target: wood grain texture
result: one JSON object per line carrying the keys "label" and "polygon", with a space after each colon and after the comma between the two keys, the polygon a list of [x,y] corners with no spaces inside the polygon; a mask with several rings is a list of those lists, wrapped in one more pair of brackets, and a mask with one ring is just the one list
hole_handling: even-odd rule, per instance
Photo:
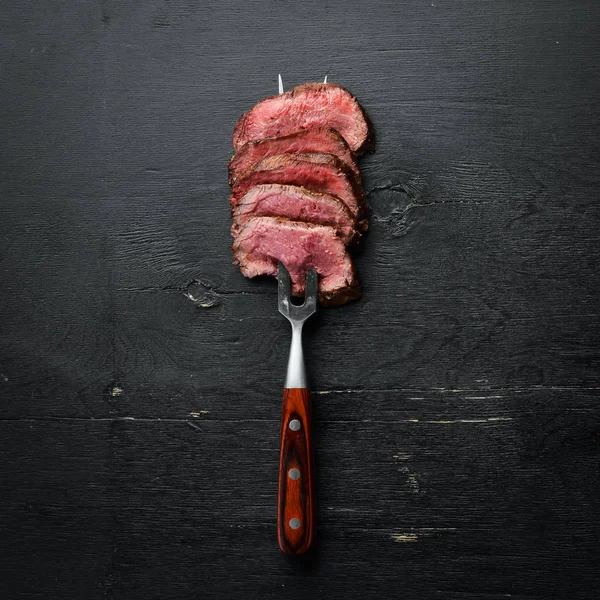
{"label": "wood grain texture", "polygon": [[278,543],[281,550],[288,555],[297,556],[305,553],[312,545],[316,534],[315,527],[315,497],[311,409],[310,390],[303,388],[286,388],[283,393],[278,484]]}
{"label": "wood grain texture", "polygon": [[[583,599],[598,597],[600,323],[599,135],[600,5],[592,0],[448,1],[247,2],[213,4],[174,0],[25,3],[10,0],[0,6],[0,420],[0,582],[2,597],[31,599],[300,598],[326,599],[405,596],[415,600]],[[364,298],[342,309],[321,311],[304,328],[313,391],[319,542],[314,555],[297,562],[281,554],[276,545],[279,403],[289,328],[277,311],[274,281],[249,281],[231,264],[227,174],[233,123],[253,102],[276,91],[279,72],[286,87],[326,75],[356,93],[375,125],[378,149],[360,161],[373,216],[357,263]]]}

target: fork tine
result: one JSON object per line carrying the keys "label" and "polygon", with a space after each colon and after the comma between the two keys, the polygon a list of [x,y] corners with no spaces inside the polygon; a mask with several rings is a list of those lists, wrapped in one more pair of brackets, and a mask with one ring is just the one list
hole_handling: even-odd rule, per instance
{"label": "fork tine", "polygon": [[306,285],[305,298],[303,306],[310,310],[315,310],[316,308],[318,288],[318,277],[316,269],[312,269],[307,275],[306,281]]}
{"label": "fork tine", "polygon": [[280,312],[287,317],[289,315],[289,311],[291,291],[291,282],[289,273],[284,264],[280,261],[278,264],[278,307]]}

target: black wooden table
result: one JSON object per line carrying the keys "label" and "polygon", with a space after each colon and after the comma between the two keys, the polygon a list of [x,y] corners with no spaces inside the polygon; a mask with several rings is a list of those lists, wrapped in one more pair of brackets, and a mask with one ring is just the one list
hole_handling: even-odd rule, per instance
{"label": "black wooden table", "polygon": [[[522,600],[598,598],[600,391],[599,177],[600,4],[591,0],[418,1],[198,2],[193,0],[28,2],[5,0],[0,7],[0,151],[0,315],[1,597],[7,599],[363,599]],[[275,281],[249,281],[231,264],[226,166],[232,152],[230,136],[236,118],[261,97],[275,93],[280,72],[287,87],[326,76],[355,92],[374,122],[379,148],[361,162],[373,220],[358,262],[364,297],[348,307],[321,311],[308,330],[317,448],[319,544],[313,555],[296,562],[279,553],[275,539],[276,487],[281,390],[289,339],[288,323],[277,313]]]}

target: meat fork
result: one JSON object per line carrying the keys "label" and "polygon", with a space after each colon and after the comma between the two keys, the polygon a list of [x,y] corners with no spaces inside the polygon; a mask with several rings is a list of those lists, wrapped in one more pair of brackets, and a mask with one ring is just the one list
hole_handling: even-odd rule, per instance
{"label": "meat fork", "polygon": [[[278,489],[278,541],[280,549],[286,554],[299,555],[307,551],[312,544],[315,536],[315,485],[312,458],[311,406],[302,347],[302,328],[305,321],[316,312],[318,287],[317,271],[312,270],[307,274],[304,303],[300,306],[292,304],[290,275],[283,263],[278,263],[278,310],[289,320],[292,327],[292,339],[283,396]],[[279,94],[284,92],[282,78],[278,75]]]}
{"label": "meat fork", "polygon": [[292,337],[283,397],[280,449],[278,495],[278,541],[280,549],[286,554],[297,555],[304,553],[312,544],[315,534],[315,488],[312,458],[311,406],[302,347],[302,328],[305,321],[316,312],[318,285],[317,271],[312,270],[307,274],[304,304],[299,306],[292,303],[290,275],[283,263],[279,261],[278,270],[278,309],[289,321],[292,327]]}

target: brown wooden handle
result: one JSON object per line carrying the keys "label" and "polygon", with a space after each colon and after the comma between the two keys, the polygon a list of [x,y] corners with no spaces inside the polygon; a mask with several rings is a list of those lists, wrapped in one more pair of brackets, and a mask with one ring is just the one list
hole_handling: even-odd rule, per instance
{"label": "brown wooden handle", "polygon": [[312,458],[311,416],[310,393],[308,389],[302,388],[284,388],[280,454],[278,498],[278,541],[280,549],[287,554],[296,555],[304,553],[312,544],[315,534],[315,491]]}

